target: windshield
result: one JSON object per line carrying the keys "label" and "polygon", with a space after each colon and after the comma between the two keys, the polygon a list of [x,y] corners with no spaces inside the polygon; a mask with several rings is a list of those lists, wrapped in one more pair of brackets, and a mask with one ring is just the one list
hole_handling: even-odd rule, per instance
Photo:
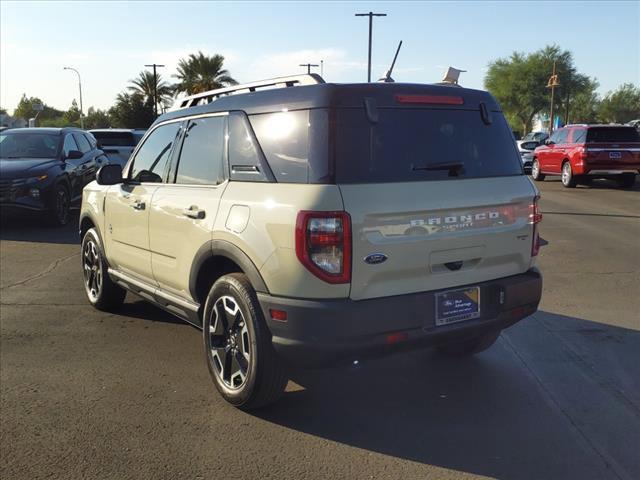
{"label": "windshield", "polygon": [[57,154],[59,139],[59,135],[44,133],[17,133],[5,132],[0,135],[0,158],[7,159],[32,158],[54,158]]}
{"label": "windshield", "polygon": [[347,109],[338,111],[336,128],[337,144],[335,163],[336,181],[340,183],[380,183],[502,176],[522,174],[521,162],[509,128],[501,113],[492,112],[492,124],[484,124],[479,110],[394,108],[390,109],[379,108],[378,113],[378,122],[373,123],[368,120],[364,109]]}
{"label": "windshield", "polygon": [[640,135],[634,127],[603,127],[601,128],[589,128],[587,132],[587,142],[640,142]]}

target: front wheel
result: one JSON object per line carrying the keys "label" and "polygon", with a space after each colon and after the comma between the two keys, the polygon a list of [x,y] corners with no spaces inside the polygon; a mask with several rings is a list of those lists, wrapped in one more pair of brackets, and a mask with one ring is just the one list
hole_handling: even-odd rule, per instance
{"label": "front wheel", "polygon": [[53,193],[52,202],[48,219],[51,226],[63,226],[67,224],[69,220],[70,210],[70,203],[71,205],[70,196],[67,188],[63,183],[59,183],[54,186]]}
{"label": "front wheel", "polygon": [[85,233],[82,242],[82,247],[81,254],[85,292],[88,300],[96,309],[107,311],[113,311],[120,307],[123,303],[126,295],[126,291],[112,281],[107,272],[108,268],[97,232],[92,228]]}
{"label": "front wheel", "polygon": [[537,158],[533,160],[533,162],[531,172],[531,177],[536,181],[542,181],[545,179],[545,175],[541,173],[540,166],[538,159]]}
{"label": "front wheel", "polygon": [[439,353],[450,356],[455,356],[459,357],[464,356],[470,356],[481,352],[491,347],[499,337],[501,331],[497,331],[474,337],[470,339],[459,342],[455,342],[443,345],[436,348]]}
{"label": "front wheel", "polygon": [[561,179],[563,186],[567,188],[575,188],[577,183],[575,176],[573,175],[571,165],[569,161],[566,161],[562,166],[562,170]]}
{"label": "front wheel", "polygon": [[281,395],[287,383],[288,379],[284,365],[276,353],[271,342],[271,336],[265,321],[254,290],[246,276],[239,273],[232,273],[222,277],[214,283],[207,297],[203,314],[203,338],[208,368],[216,388],[224,399],[231,404],[244,410],[251,410],[275,402]]}

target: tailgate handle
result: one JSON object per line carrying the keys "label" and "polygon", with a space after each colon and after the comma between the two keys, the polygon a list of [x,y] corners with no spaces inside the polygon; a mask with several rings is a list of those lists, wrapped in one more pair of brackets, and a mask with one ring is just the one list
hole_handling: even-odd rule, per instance
{"label": "tailgate handle", "polygon": [[464,262],[462,261],[457,261],[453,262],[448,262],[443,264],[449,269],[449,270],[454,271],[460,270],[462,267]]}

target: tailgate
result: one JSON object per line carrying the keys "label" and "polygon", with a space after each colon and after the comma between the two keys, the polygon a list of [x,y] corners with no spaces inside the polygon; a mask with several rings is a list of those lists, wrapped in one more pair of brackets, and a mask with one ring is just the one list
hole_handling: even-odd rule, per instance
{"label": "tailgate", "polygon": [[603,143],[590,143],[585,147],[586,158],[586,162],[589,168],[607,167],[624,169],[625,168],[637,169],[640,165],[640,143],[625,143],[621,144]]}
{"label": "tailgate", "polygon": [[340,185],[345,209],[351,216],[353,242],[351,298],[355,300],[404,294],[446,288],[475,283],[522,273],[530,269],[533,227],[529,222],[529,205],[536,194],[535,189],[524,175],[490,178],[477,178],[439,181]]}

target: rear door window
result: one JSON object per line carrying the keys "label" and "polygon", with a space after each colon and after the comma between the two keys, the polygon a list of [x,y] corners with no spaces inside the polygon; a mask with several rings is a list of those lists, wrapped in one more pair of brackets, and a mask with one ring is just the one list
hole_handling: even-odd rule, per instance
{"label": "rear door window", "polygon": [[197,185],[215,185],[224,181],[225,175],[223,163],[225,124],[226,116],[214,116],[190,120],[187,126],[177,167],[175,183]]}
{"label": "rear door window", "polygon": [[340,183],[380,183],[522,175],[521,163],[509,128],[503,116],[496,112],[492,113],[493,121],[489,125],[482,121],[480,110],[396,108],[379,108],[377,123],[370,122],[363,108],[338,110],[336,122],[336,146],[335,159],[336,181]]}
{"label": "rear door window", "polygon": [[598,128],[589,128],[586,137],[588,143],[603,142],[640,142],[640,135],[634,127],[602,127]]}

